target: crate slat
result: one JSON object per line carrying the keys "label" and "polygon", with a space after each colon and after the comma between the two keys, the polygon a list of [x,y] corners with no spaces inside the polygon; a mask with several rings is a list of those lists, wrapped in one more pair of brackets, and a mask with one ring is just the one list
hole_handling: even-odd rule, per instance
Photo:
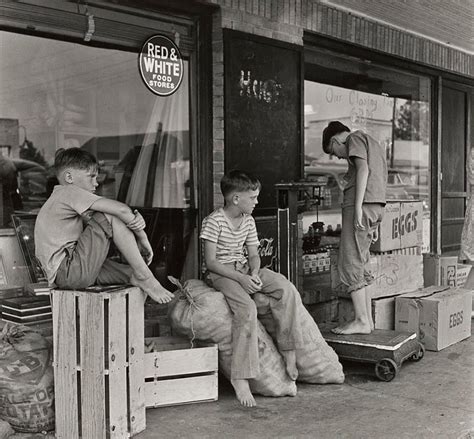
{"label": "crate slat", "polygon": [[162,377],[191,374],[210,372],[217,370],[217,349],[214,347],[204,347],[199,348],[154,352],[146,355],[144,360],[145,378],[154,377]]}
{"label": "crate slat", "polygon": [[149,382],[145,382],[145,402],[147,407],[156,407],[202,401],[212,401],[217,400],[218,396],[217,377],[217,372],[209,375]]}
{"label": "crate slat", "polygon": [[73,292],[69,291],[57,291],[52,295],[53,311],[53,347],[54,351],[53,356],[55,388],[68,389],[68,391],[56,392],[55,397],[56,427],[56,437],[59,439],[79,439],[78,403],[77,392],[77,370],[76,347],[76,320],[75,297]]}
{"label": "crate slat", "polygon": [[104,312],[103,297],[99,295],[80,293],[79,300],[80,336],[81,376],[81,404],[82,426],[82,437],[85,439],[96,439],[105,437],[106,433],[105,426],[104,381],[104,361],[105,357],[104,348]]}
{"label": "crate slat", "polygon": [[126,437],[128,432],[127,405],[127,396],[126,369],[127,365],[126,328],[124,322],[126,314],[126,297],[123,295],[111,295],[109,300],[108,315],[109,330],[108,337],[108,357],[109,373],[108,377],[109,395],[109,420],[110,438],[116,438],[118,439]]}
{"label": "crate slat", "polygon": [[135,291],[130,291],[128,298],[129,315],[128,324],[129,348],[129,407],[130,434],[134,435],[146,429],[146,420],[144,388],[144,368],[143,364],[144,358],[144,334],[145,330],[144,317],[144,310],[145,294],[136,288]]}

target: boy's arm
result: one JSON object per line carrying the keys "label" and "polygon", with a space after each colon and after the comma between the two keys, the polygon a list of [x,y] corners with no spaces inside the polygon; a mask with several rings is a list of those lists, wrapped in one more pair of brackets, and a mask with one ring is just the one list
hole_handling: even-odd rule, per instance
{"label": "boy's arm", "polygon": [[244,288],[247,293],[252,294],[259,290],[259,287],[252,281],[251,277],[233,269],[217,261],[216,256],[216,244],[208,240],[204,239],[204,256],[207,269],[212,272],[233,280],[239,283]]}
{"label": "boy's arm", "polygon": [[[105,198],[100,198],[91,205],[90,210],[97,211],[115,216],[125,223],[134,233],[141,253],[148,265],[150,264],[153,258],[153,251],[147,236],[144,230],[145,222],[139,213],[134,214],[130,208],[130,207],[123,203],[118,201]],[[137,223],[142,223],[143,224],[137,227]],[[131,222],[135,226],[130,226]]]}
{"label": "boy's arm", "polygon": [[105,198],[100,198],[91,205],[90,210],[96,211],[112,215],[117,217],[127,225],[135,219],[135,215],[130,208],[130,207],[123,203],[118,201]]}
{"label": "boy's arm", "polygon": [[253,281],[260,287],[262,286],[262,281],[259,276],[259,272],[261,267],[261,261],[260,257],[258,253],[258,246],[252,245],[247,245],[248,257],[248,262],[250,270],[250,275]]}
{"label": "boy's arm", "polygon": [[258,246],[249,245],[247,246],[248,256],[248,261],[251,275],[256,275],[258,276],[259,271],[261,267],[261,261],[260,257],[258,253]]}
{"label": "boy's arm", "polygon": [[358,229],[364,229],[362,222],[362,206],[365,193],[367,185],[368,175],[369,171],[367,161],[361,158],[357,157],[353,157],[354,162],[356,170],[356,177],[355,200],[354,227]]}

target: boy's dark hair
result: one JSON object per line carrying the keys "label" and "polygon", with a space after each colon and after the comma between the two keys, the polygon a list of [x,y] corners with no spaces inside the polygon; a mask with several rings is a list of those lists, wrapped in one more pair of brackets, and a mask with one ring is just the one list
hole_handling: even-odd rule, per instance
{"label": "boy's dark hair", "polygon": [[323,151],[328,154],[331,152],[328,149],[329,144],[330,140],[333,136],[343,132],[350,132],[350,129],[345,125],[338,121],[331,121],[328,125],[323,131],[322,142]]}
{"label": "boy's dark hair", "polygon": [[95,156],[89,152],[83,149],[76,147],[66,149],[62,148],[58,149],[55,156],[54,167],[57,175],[66,168],[70,168],[84,170],[88,170],[92,168],[97,168],[98,164],[97,160]]}
{"label": "boy's dark hair", "polygon": [[243,192],[251,190],[260,190],[261,184],[259,180],[255,177],[242,171],[238,170],[232,170],[225,175],[221,180],[220,185],[221,191],[225,199],[231,192]]}

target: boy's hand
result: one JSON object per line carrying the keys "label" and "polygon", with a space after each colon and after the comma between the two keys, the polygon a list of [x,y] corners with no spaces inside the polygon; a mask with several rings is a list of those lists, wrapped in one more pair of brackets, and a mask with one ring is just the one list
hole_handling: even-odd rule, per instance
{"label": "boy's hand", "polygon": [[140,253],[143,257],[147,265],[148,265],[152,262],[153,256],[153,251],[150,243],[147,237],[145,236],[144,238],[140,239],[137,240],[137,242]]}
{"label": "boy's hand", "polygon": [[256,283],[255,279],[252,276],[248,275],[243,275],[239,283],[241,284],[241,285],[248,294],[251,295],[261,290],[261,285]]}
{"label": "boy's hand", "polygon": [[258,274],[259,273],[252,273],[250,276],[254,283],[261,289],[263,283]]}
{"label": "boy's hand", "polygon": [[354,215],[354,228],[357,230],[365,230],[365,228],[362,222],[362,208],[355,208]]}
{"label": "boy's hand", "polygon": [[134,210],[134,212],[135,216],[133,220],[126,224],[128,228],[134,232],[140,231],[145,229],[146,224],[144,219],[140,213],[139,214],[138,210]]}
{"label": "boy's hand", "polygon": [[379,237],[379,227],[377,226],[374,231],[372,237],[372,243],[374,243],[378,241]]}

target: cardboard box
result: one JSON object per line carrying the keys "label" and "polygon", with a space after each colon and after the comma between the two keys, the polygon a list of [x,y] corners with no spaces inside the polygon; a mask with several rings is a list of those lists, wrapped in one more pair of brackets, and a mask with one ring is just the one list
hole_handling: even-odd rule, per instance
{"label": "cardboard box", "polygon": [[442,286],[432,286],[396,297],[395,302],[395,331],[416,331],[420,340],[428,350],[438,351],[471,336],[471,318],[472,294],[470,290],[457,287],[453,288]]}
{"label": "cardboard box", "polygon": [[378,241],[372,244],[371,251],[378,252],[382,252],[416,246],[421,246],[423,242],[423,206],[421,201],[391,201],[386,204],[385,209],[384,217],[380,226]]}
{"label": "cardboard box", "polygon": [[457,266],[456,281],[456,286],[460,287],[464,286],[471,270],[472,266],[473,265],[465,264],[458,264]]}
{"label": "cardboard box", "polygon": [[[376,251],[378,252],[391,250],[400,248],[401,246],[400,236],[398,232],[398,222],[400,215],[400,201],[392,202],[388,201],[386,205],[383,219],[379,229],[379,239],[371,245],[371,251]],[[396,225],[396,230],[391,230],[395,227]]]}
{"label": "cardboard box", "polygon": [[448,256],[425,254],[423,260],[423,268],[424,286],[426,287],[434,285],[436,286],[440,285],[449,286],[457,286],[457,278],[458,256]]}
{"label": "cardboard box", "polygon": [[[419,247],[411,247],[404,249],[396,250],[392,252],[380,253],[371,254],[367,270],[374,278],[372,284],[367,287],[367,291],[372,299],[380,297],[388,297],[415,290],[423,287],[423,257]],[[331,286],[334,292],[339,296],[346,296],[347,286],[341,283],[337,266],[337,252],[331,252]]]}
{"label": "cardboard box", "polygon": [[[375,327],[375,329],[394,330],[395,312],[395,297],[389,297],[387,298],[381,298],[372,300],[372,315]],[[351,299],[339,298],[338,311],[339,323],[344,323],[354,319],[354,308]]]}

